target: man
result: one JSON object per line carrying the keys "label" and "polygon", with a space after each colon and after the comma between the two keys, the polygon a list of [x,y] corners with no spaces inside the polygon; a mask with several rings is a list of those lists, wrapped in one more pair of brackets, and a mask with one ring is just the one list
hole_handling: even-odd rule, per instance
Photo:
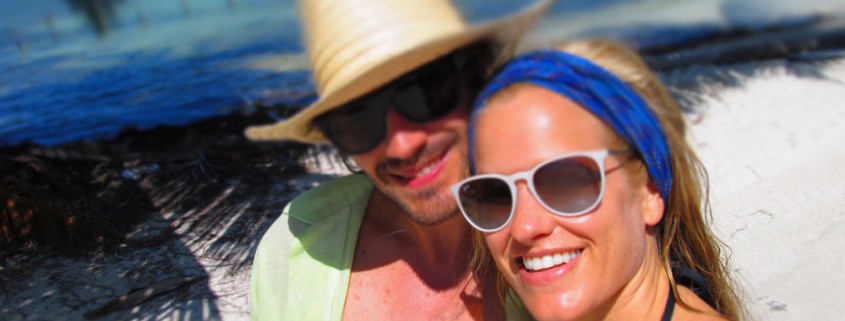
{"label": "man", "polygon": [[291,118],[278,124],[248,129],[247,136],[255,140],[294,140],[306,142],[329,142],[354,159],[365,175],[353,174],[307,192],[291,202],[263,238],[257,250],[253,268],[251,298],[253,320],[424,320],[439,319],[456,320],[503,319],[503,310],[496,295],[492,276],[483,279],[469,270],[472,251],[470,228],[460,216],[448,188],[466,176],[468,107],[493,63],[493,41],[505,46],[500,59],[549,4],[543,0],[521,13],[501,20],[469,28],[448,0],[359,1],[351,0],[304,0],[301,5],[306,40],[321,99]]}

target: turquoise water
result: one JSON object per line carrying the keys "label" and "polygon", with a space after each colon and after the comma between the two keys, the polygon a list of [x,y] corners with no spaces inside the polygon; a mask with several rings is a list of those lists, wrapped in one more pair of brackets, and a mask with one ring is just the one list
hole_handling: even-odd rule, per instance
{"label": "turquoise water", "polygon": [[[250,110],[255,103],[303,106],[315,98],[309,71],[297,54],[302,52],[299,23],[293,0],[0,0],[0,108],[0,147],[28,142],[49,145],[113,137],[126,127],[147,129],[160,125],[185,125],[205,118]],[[828,1],[817,0],[794,5],[787,1],[649,0],[568,0],[556,5],[551,16],[573,17],[557,23],[561,32],[574,35],[617,35],[643,47],[679,43],[709,36],[724,29],[727,23],[763,26],[792,17],[783,13],[796,13],[798,17],[811,17],[820,10],[829,10]],[[681,14],[701,23],[681,24],[677,22],[639,23],[636,29],[613,23],[621,20],[653,14],[654,8],[668,8],[677,3],[695,3]],[[525,2],[517,0],[464,0],[459,3],[471,20],[484,20],[509,12]],[[702,19],[696,7],[721,9],[718,18]],[[625,6],[635,8],[623,17],[602,14]],[[592,14],[599,18],[588,21]]]}
{"label": "turquoise water", "polygon": [[265,57],[301,52],[298,24],[290,1],[233,0],[209,1],[169,0],[115,1],[113,13],[106,17],[105,28],[100,27],[82,11],[73,11],[69,1],[40,1],[37,6],[28,1],[2,0],[0,6],[7,9],[0,16],[0,126],[0,145],[17,144],[29,140],[46,146],[68,142],[109,138],[125,127],[149,128],[159,125],[184,125],[207,117],[227,114],[244,108],[254,101],[277,104],[302,104],[313,98],[309,72],[301,70],[276,71],[271,68],[254,68],[249,65]]}

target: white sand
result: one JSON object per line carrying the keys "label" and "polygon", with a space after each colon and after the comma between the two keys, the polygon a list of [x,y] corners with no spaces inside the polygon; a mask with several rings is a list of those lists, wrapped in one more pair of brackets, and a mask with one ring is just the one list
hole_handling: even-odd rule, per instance
{"label": "white sand", "polygon": [[762,320],[842,320],[845,300],[845,279],[839,270],[845,261],[845,166],[845,121],[845,59],[827,66],[823,75],[828,79],[800,78],[779,67],[743,81],[742,87],[717,91],[700,106],[705,109],[700,122],[692,127],[693,139],[710,174],[711,194],[715,227],[719,235],[733,250],[733,266],[746,283],[751,311]]}

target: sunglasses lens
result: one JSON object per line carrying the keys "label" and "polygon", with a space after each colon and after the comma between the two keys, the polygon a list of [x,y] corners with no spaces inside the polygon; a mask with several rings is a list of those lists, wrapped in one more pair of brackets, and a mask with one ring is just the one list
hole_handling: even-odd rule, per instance
{"label": "sunglasses lens", "polygon": [[461,185],[459,189],[459,201],[462,209],[468,219],[477,226],[483,229],[491,230],[499,228],[506,224],[510,215],[513,204],[513,198],[509,187],[505,181],[495,178],[483,178],[470,181]]}
{"label": "sunglasses lens", "polygon": [[442,117],[454,110],[460,102],[460,85],[454,68],[449,68],[442,63],[420,71],[420,74],[407,84],[396,89],[392,97],[393,106],[405,117],[413,121],[420,122],[431,121]]}
{"label": "sunglasses lens", "polygon": [[384,100],[376,100],[364,101],[351,105],[326,116],[321,122],[321,128],[328,138],[329,137],[336,146],[345,151],[352,154],[365,152],[373,148],[380,143],[384,136],[386,131],[386,120],[385,116],[386,106],[379,106],[378,104],[384,104]]}
{"label": "sunglasses lens", "polygon": [[455,109],[460,102],[461,92],[460,76],[451,58],[448,56],[410,74],[395,82],[395,84],[381,89],[370,95],[328,114],[318,121],[321,130],[338,147],[348,153],[355,154],[366,152],[376,147],[384,138],[387,129],[386,111],[391,106],[408,119],[417,122],[433,121],[446,115]]}
{"label": "sunglasses lens", "polygon": [[534,186],[539,198],[548,206],[561,213],[580,213],[592,207],[600,198],[602,180],[599,165],[592,158],[584,156],[578,156],[563,159],[547,164],[537,170],[533,178]]}

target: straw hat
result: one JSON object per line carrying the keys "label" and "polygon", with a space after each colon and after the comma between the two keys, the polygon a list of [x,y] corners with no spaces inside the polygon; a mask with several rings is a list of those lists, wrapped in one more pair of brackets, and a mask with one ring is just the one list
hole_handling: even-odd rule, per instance
{"label": "straw hat", "polygon": [[363,96],[440,57],[481,39],[496,39],[505,47],[500,55],[508,55],[514,50],[518,40],[549,6],[551,0],[539,0],[518,13],[502,19],[474,26],[468,26],[450,0],[305,0],[300,3],[308,52],[312,65],[320,99],[290,118],[271,125],[249,127],[245,133],[251,140],[292,140],[311,143],[327,142],[326,138],[314,124],[314,118],[346,103]]}

